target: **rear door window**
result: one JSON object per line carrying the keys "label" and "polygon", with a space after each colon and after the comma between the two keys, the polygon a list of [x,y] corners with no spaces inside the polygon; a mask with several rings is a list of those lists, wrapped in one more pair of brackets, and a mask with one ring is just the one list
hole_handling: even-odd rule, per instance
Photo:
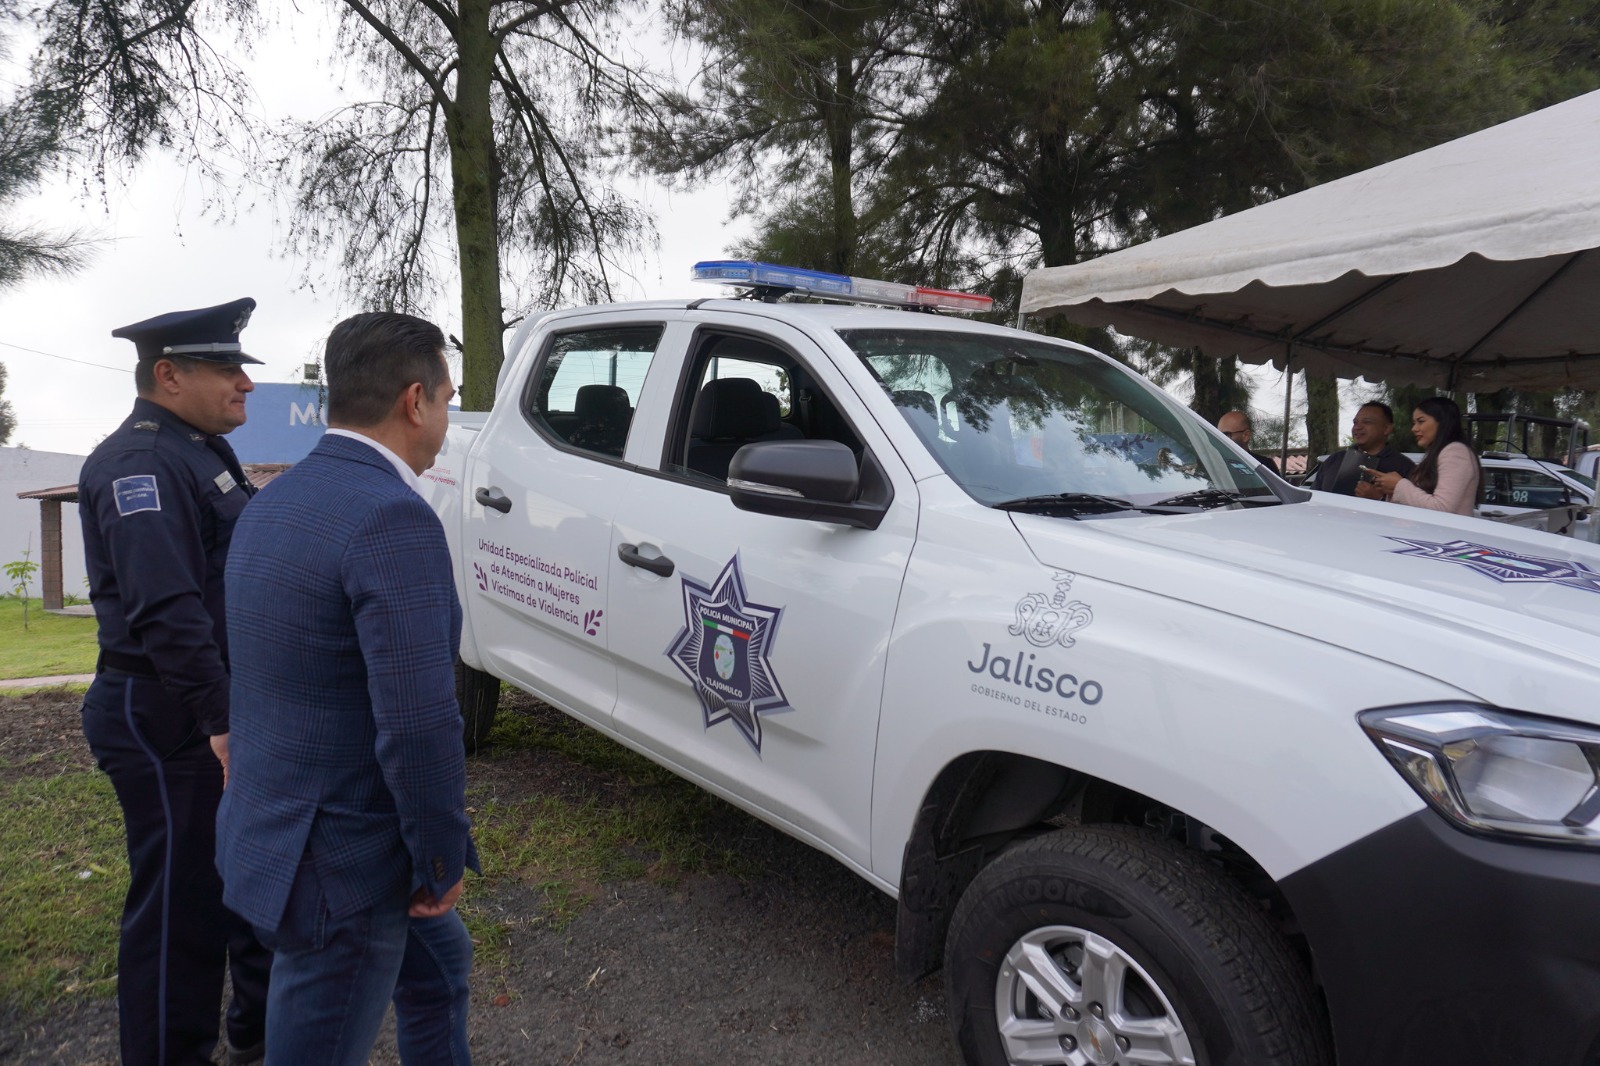
{"label": "rear door window", "polygon": [[660,324],[633,327],[617,327],[556,335],[532,378],[524,412],[531,423],[547,435],[572,448],[614,458],[622,457],[639,394],[664,329]]}

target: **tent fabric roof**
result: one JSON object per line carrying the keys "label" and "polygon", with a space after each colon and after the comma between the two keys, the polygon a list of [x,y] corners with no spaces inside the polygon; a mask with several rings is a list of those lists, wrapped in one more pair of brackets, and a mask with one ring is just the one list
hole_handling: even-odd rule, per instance
{"label": "tent fabric roof", "polygon": [[1085,263],[1035,270],[1024,280],[1023,313],[1062,313],[1077,321],[1157,341],[1281,365],[1291,342],[1297,368],[1384,381],[1486,391],[1507,386],[1535,389],[1600,386],[1600,252],[1600,152],[1600,92],[1594,92],[1363,172]]}

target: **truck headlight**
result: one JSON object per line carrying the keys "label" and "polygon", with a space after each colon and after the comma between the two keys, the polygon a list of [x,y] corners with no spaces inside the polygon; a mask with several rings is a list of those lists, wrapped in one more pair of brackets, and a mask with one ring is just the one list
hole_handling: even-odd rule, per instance
{"label": "truck headlight", "polygon": [[1431,806],[1463,829],[1570,844],[1600,844],[1600,728],[1465,703],[1441,703],[1364,711],[1358,717],[1364,729],[1402,775]]}

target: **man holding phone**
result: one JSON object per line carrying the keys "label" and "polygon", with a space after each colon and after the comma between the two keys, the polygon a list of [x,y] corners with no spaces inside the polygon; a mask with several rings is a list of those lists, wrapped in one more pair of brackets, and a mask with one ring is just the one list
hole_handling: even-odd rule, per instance
{"label": "man holding phone", "polygon": [[1387,499],[1387,494],[1369,479],[1368,472],[1394,472],[1403,477],[1409,475],[1415,464],[1403,454],[1388,447],[1388,438],[1393,428],[1393,410],[1385,403],[1372,400],[1358,408],[1351,426],[1352,444],[1346,451],[1333,454],[1319,466],[1307,483],[1313,489],[1371,499]]}

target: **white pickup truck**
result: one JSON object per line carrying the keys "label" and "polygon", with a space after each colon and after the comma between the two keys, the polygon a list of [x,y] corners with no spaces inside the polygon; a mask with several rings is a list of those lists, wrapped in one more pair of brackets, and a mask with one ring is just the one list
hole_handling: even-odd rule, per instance
{"label": "white pickup truck", "polygon": [[[425,482],[452,544],[463,608],[463,709],[470,738],[485,732],[503,678],[826,853],[898,900],[897,961],[906,980],[944,968],[954,1035],[968,1063],[1595,1066],[1600,1047],[1600,549],[1572,540],[1473,519],[1294,489],[1124,365],[1082,347],[1015,330],[909,310],[719,297],[570,309],[525,322],[512,341],[492,413],[462,418]],[[858,298],[867,285],[712,263],[707,276],[748,280],[766,298],[789,286]],[[943,296],[871,289],[868,298],[925,305]]]}

